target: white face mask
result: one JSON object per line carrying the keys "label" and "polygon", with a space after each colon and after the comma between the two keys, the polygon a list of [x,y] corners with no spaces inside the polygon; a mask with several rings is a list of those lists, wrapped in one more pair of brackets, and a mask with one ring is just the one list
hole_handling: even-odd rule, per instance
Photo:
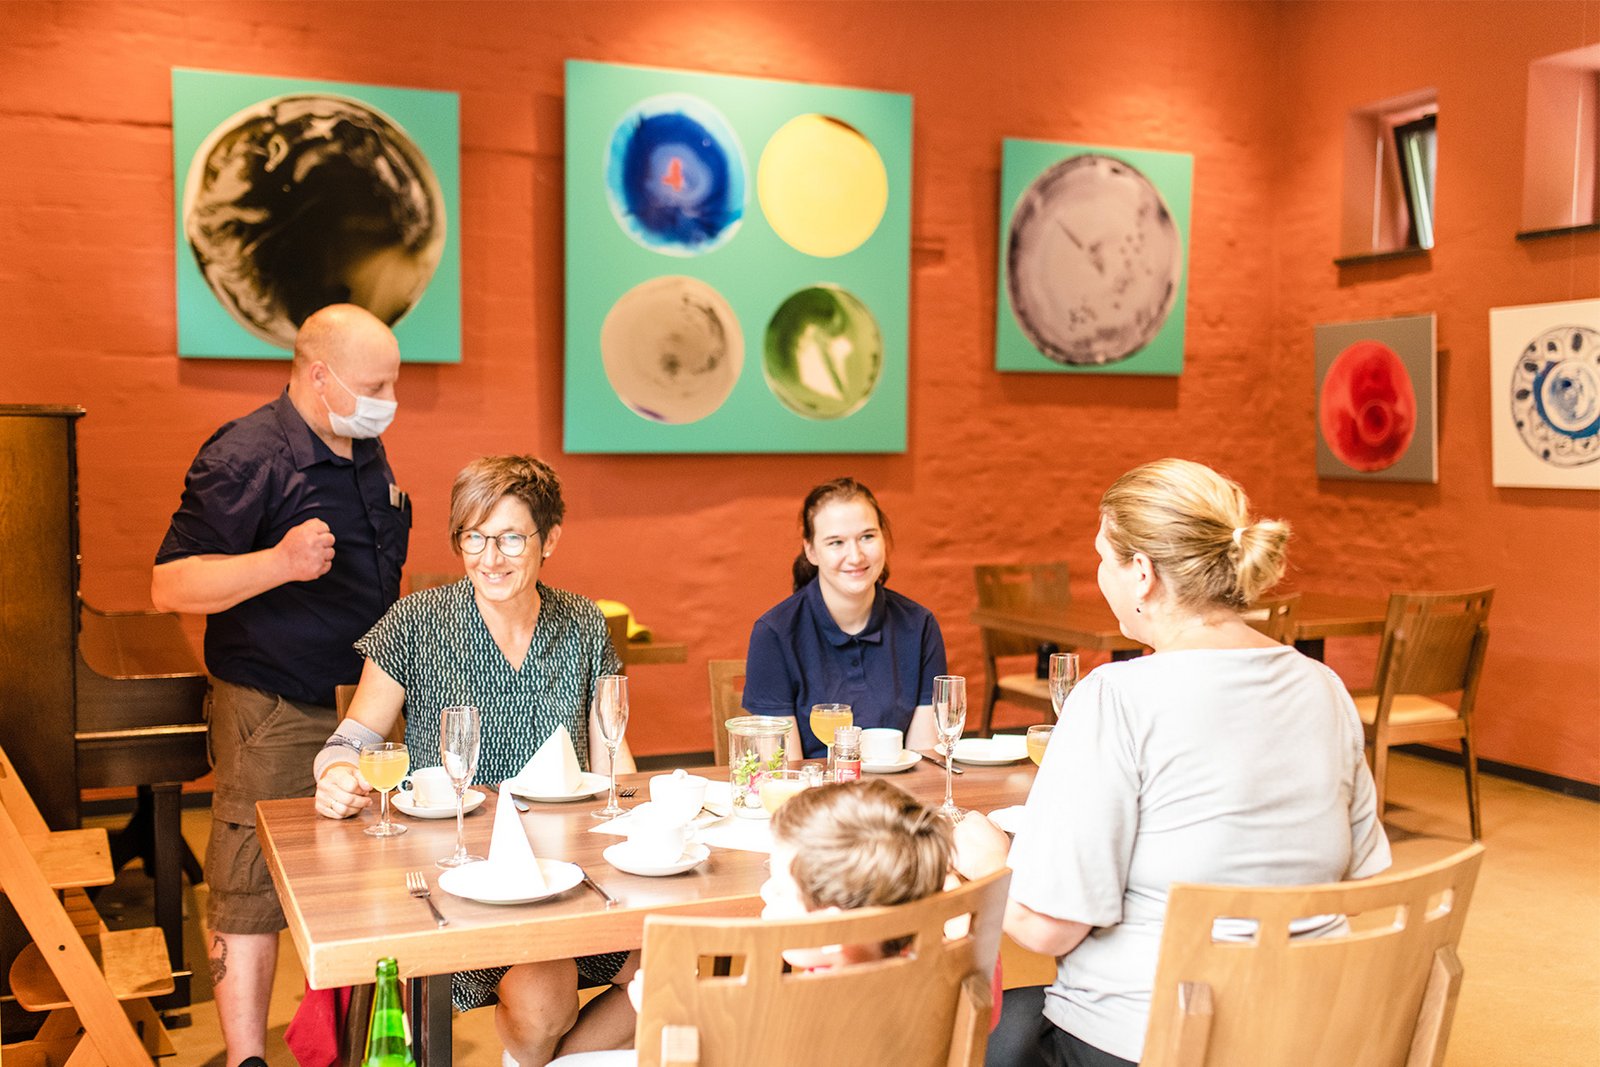
{"label": "white face mask", "polygon": [[331,378],[356,399],[356,411],[350,416],[341,415],[333,411],[323,395],[322,399],[328,414],[331,428],[336,435],[356,439],[378,438],[391,424],[397,411],[397,402],[359,395],[342,382],[329,365],[323,364]]}

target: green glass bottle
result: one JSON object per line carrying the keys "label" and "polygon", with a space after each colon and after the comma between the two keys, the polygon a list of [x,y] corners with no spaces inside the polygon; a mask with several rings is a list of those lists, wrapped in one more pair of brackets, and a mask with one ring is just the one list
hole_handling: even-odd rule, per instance
{"label": "green glass bottle", "polygon": [[364,1057],[362,1061],[363,1067],[418,1067],[412,1052],[409,1028],[401,1002],[397,962],[393,957],[378,960],[376,971],[376,985]]}

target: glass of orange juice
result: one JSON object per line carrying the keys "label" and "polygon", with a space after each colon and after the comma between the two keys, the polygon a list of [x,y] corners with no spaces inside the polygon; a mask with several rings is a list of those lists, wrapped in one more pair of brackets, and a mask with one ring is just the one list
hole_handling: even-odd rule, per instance
{"label": "glass of orange juice", "polygon": [[1029,758],[1037,765],[1041,764],[1055,727],[1049,724],[1037,724],[1028,727],[1026,738],[1026,747]]}
{"label": "glass of orange juice", "polygon": [[364,831],[368,835],[383,837],[407,833],[407,827],[391,821],[388,800],[389,792],[397,786],[409,771],[409,755],[407,747],[403,743],[383,742],[362,746],[359,758],[359,772],[368,783],[380,792],[381,816],[378,822]]}
{"label": "glass of orange juice", "polygon": [[826,771],[831,775],[834,769],[833,746],[836,731],[840,726],[853,726],[853,712],[850,704],[834,703],[813,704],[809,719],[809,726],[813,735],[827,746]]}
{"label": "glass of orange juice", "polygon": [[770,816],[786,801],[803,790],[819,782],[818,775],[801,770],[780,770],[769,772],[761,781],[758,788],[761,805]]}

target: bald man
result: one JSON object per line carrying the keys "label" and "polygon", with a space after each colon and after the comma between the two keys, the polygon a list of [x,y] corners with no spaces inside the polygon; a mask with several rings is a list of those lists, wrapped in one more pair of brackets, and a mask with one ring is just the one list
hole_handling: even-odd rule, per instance
{"label": "bald man", "polygon": [[395,483],[379,437],[395,415],[400,349],[388,327],[361,307],[334,304],[311,315],[297,334],[288,387],[277,400],[220,428],[202,447],[187,475],[181,502],[155,559],[151,597],[158,610],[206,614],[205,659],[211,679],[208,714],[215,783],[212,832],[206,858],[210,966],[229,1065],[260,1063],[264,1050],[267,1009],[284,917],[255,836],[256,801],[314,794],[313,759],[335,727],[334,687],[357,682],[362,662],[352,646],[397,599],[411,523],[409,500]]}

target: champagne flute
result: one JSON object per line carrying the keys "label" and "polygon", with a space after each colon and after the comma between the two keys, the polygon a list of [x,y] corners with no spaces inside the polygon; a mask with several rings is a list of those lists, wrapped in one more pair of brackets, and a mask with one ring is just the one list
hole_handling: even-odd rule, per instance
{"label": "champagne flute", "polygon": [[954,748],[964,728],[967,706],[965,678],[961,676],[938,676],[934,679],[932,699],[936,731],[939,736],[945,758],[945,798],[938,813],[958,822],[964,813],[953,801],[953,774]]}
{"label": "champagne flute", "polygon": [[1058,720],[1068,695],[1079,680],[1080,665],[1078,653],[1052,653],[1049,660],[1049,688],[1052,705]]}
{"label": "champagne flute", "polygon": [[440,753],[443,766],[454,787],[457,802],[456,809],[457,836],[455,850],[451,856],[436,861],[437,866],[444,868],[460,867],[484,858],[467,853],[464,836],[464,790],[476,773],[481,741],[481,727],[479,710],[471,705],[443,708],[440,723]]}
{"label": "champagne flute", "polygon": [[825,744],[827,748],[825,771],[830,781],[835,769],[833,754],[833,744],[838,727],[853,725],[853,709],[849,704],[837,703],[814,704],[811,710],[808,724],[814,736]]}
{"label": "champagne flute", "polygon": [[403,743],[383,742],[362,746],[359,757],[359,770],[363,779],[380,792],[381,814],[379,822],[363,831],[368,835],[380,837],[395,836],[406,833],[408,828],[390,821],[389,794],[405,776],[409,768],[409,752]]}
{"label": "champagne flute", "polygon": [[616,785],[616,767],[618,750],[625,734],[629,713],[627,679],[626,675],[605,675],[597,679],[591,705],[604,744],[610,756],[610,780],[607,806],[592,813],[595,818],[612,819],[624,813],[625,809],[618,804]]}

